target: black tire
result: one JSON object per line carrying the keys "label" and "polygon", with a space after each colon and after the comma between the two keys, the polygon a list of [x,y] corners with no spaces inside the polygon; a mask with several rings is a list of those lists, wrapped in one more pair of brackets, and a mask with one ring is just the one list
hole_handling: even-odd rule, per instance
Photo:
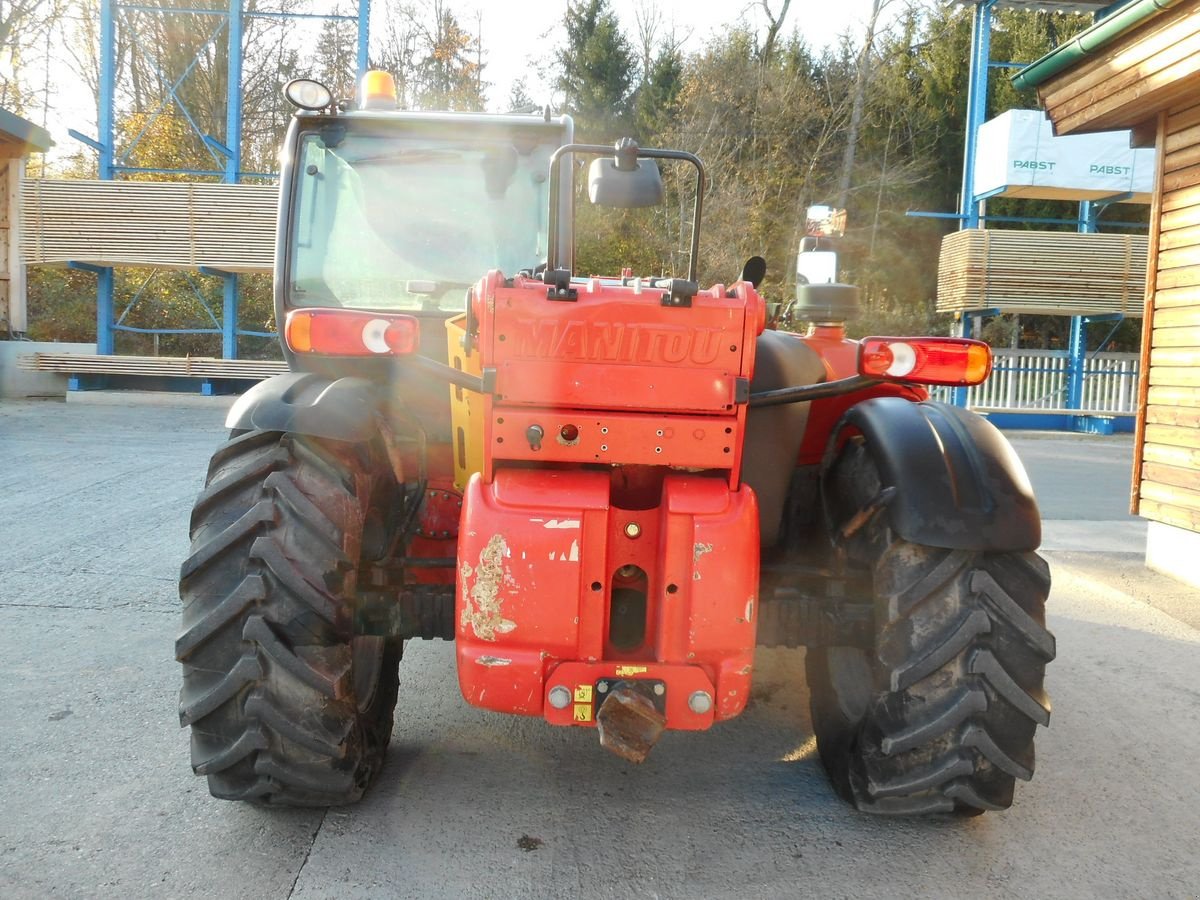
{"label": "black tire", "polygon": [[211,459],[205,487],[195,502],[191,518],[191,553],[181,568],[180,595],[183,602],[183,632],[176,645],[176,658],[184,665],[179,720],[191,729],[192,767],[207,779],[213,797],[272,805],[325,806],[357,801],[380,769],[392,729],[401,641],[355,634],[356,591],[365,520],[373,499],[390,492],[391,473],[369,448],[288,434],[255,430],[234,435]]}
{"label": "black tire", "polygon": [[[886,513],[879,512],[844,544],[851,561],[871,567],[874,594],[875,640],[873,651],[847,647],[809,648],[806,661],[813,723],[820,757],[838,793],[862,811],[900,815],[951,812],[970,815],[1011,806],[1015,779],[1030,780],[1034,769],[1034,734],[1038,724],[1048,725],[1051,705],[1043,689],[1044,666],[1055,657],[1055,641],[1044,625],[1044,605],[1051,581],[1047,564],[1035,553],[986,553],[924,547],[899,539],[888,529]],[[850,441],[830,472],[826,501],[835,531],[868,506],[880,489],[878,475],[860,438]]]}

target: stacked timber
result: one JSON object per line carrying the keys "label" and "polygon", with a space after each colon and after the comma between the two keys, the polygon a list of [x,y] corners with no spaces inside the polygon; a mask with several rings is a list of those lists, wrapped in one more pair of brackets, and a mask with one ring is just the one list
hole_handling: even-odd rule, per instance
{"label": "stacked timber", "polygon": [[1154,284],[1154,296],[1149,325],[1149,365],[1144,398],[1145,410],[1144,441],[1140,460],[1139,513],[1146,518],[1193,531],[1200,531],[1200,103],[1189,102],[1169,110],[1160,123],[1161,196],[1151,271]]}
{"label": "stacked timber", "polygon": [[36,353],[20,357],[18,363],[20,368],[69,374],[140,375],[162,377],[264,379],[288,370],[286,364],[278,361],[222,359],[209,357],[168,357],[116,356]]}
{"label": "stacked timber", "polygon": [[943,240],[938,269],[937,310],[951,312],[989,309],[1028,314],[1073,315],[1111,313],[1139,316],[1143,313],[1147,256],[1147,237],[1138,235],[975,229],[967,229],[950,234]]}
{"label": "stacked timber", "polygon": [[203,266],[230,272],[270,272],[273,263],[278,194],[277,186],[206,183],[63,180],[27,180],[24,185],[22,258],[28,264],[79,262],[102,266],[112,265],[191,269]]}

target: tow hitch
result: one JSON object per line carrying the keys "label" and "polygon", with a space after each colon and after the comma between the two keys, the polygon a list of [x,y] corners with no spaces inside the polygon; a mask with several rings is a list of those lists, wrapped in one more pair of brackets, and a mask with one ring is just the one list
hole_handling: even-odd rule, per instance
{"label": "tow hitch", "polygon": [[617,681],[610,685],[596,712],[596,722],[601,746],[626,760],[638,764],[643,762],[665,729],[667,718],[657,707],[653,693],[654,688],[645,682]]}

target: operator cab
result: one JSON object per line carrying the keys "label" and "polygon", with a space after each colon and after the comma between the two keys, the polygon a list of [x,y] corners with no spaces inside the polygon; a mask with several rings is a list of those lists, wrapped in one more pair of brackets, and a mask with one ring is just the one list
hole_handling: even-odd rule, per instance
{"label": "operator cab", "polygon": [[[373,71],[364,75],[358,109],[335,103],[330,92],[317,82],[302,79],[288,85],[286,95],[298,108],[285,143],[277,253],[276,307],[281,323],[292,309],[333,308],[394,312],[441,320],[465,311],[467,290],[485,272],[497,268],[512,272],[545,264],[549,242],[549,163],[552,153],[572,139],[573,125],[569,117],[418,112],[397,109],[395,85],[388,73]],[[561,215],[563,246],[570,246],[570,215]],[[427,349],[444,359],[433,340]],[[421,329],[436,336],[441,327]]]}

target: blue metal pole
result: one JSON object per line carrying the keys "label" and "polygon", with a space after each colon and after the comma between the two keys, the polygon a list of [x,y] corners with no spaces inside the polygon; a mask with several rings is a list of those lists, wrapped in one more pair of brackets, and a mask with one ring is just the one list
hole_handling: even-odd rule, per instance
{"label": "blue metal pole", "polygon": [[[115,99],[115,0],[101,0],[99,91],[97,117],[98,155],[98,175],[101,180],[112,180],[114,173],[115,134],[114,129]],[[112,267],[101,267],[97,272],[97,295],[96,332],[97,354],[110,355],[115,352],[114,315],[114,273]]]}
{"label": "blue metal pole", "polygon": [[1078,220],[1078,231],[1081,233],[1098,233],[1098,224],[1097,217],[1099,210],[1092,202],[1087,200],[1079,202]]}
{"label": "blue metal pole", "polygon": [[227,116],[225,136],[225,147],[230,151],[225,160],[224,179],[225,183],[237,183],[240,177],[243,109],[241,88],[242,78],[243,46],[243,17],[242,0],[229,0],[228,30],[227,91]]}
{"label": "blue metal pole", "polygon": [[239,307],[238,278],[236,274],[228,273],[223,275],[224,289],[222,320],[222,357],[226,359],[235,359],[239,356],[237,342]]}
{"label": "blue metal pole", "polygon": [[[1067,398],[1067,408],[1071,410],[1081,410],[1083,401],[1084,372],[1087,346],[1087,320],[1081,316],[1072,316],[1071,321],[1069,343]],[[1078,207],[1078,232],[1083,233],[1096,233],[1097,225],[1093,204],[1089,201],[1081,201]]]}
{"label": "blue metal pole", "polygon": [[115,0],[101,0],[99,96],[97,125],[98,129],[99,179],[110,180],[113,176],[114,145],[115,65]]}
{"label": "blue metal pole", "polygon": [[[227,115],[225,135],[225,144],[228,151],[225,161],[223,180],[227,183],[238,184],[241,172],[241,155],[243,114],[242,83],[243,47],[243,0],[228,0],[227,69]],[[238,355],[237,339],[239,311],[239,285],[237,275],[227,273],[223,276],[222,358],[235,360]]]}
{"label": "blue metal pole", "polygon": [[984,0],[975,6],[972,27],[972,43],[968,90],[963,172],[959,213],[963,216],[962,228],[979,228],[979,205],[974,196],[974,174],[977,150],[978,128],[985,120],[988,92],[992,11],[995,0]]}
{"label": "blue metal pole", "polygon": [[115,351],[114,328],[114,270],[110,267],[101,267],[97,273],[97,354],[102,355],[112,355]]}
{"label": "blue metal pole", "polygon": [[1086,354],[1086,319],[1081,316],[1072,316],[1071,321],[1069,343],[1069,354],[1067,396],[1067,409],[1072,410],[1081,410],[1083,399],[1084,365]]}
{"label": "blue metal pole", "polygon": [[369,66],[369,41],[370,31],[369,27],[370,11],[370,0],[359,0],[357,46],[357,74],[360,79]]}

